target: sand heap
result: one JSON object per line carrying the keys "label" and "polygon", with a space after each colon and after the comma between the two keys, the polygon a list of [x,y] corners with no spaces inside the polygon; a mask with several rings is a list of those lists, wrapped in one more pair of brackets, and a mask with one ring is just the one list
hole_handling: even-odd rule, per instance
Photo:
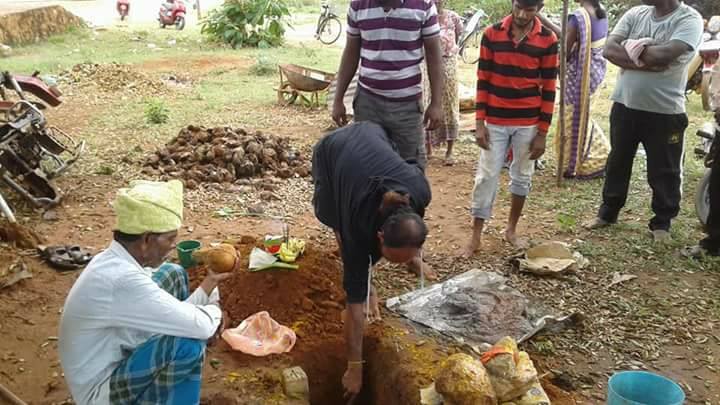
{"label": "sand heap", "polygon": [[[284,325],[291,327],[298,336],[298,345],[306,347],[325,342],[330,338],[339,337],[343,331],[341,312],[344,307],[345,294],[342,285],[342,275],[339,259],[330,251],[317,250],[313,245],[306,246],[306,251],[298,260],[299,270],[272,269],[258,272],[248,272],[249,255],[253,247],[261,247],[261,242],[251,237],[245,237],[241,240],[234,243],[240,254],[241,266],[239,271],[228,281],[222,283],[220,287],[221,306],[227,313],[232,327],[236,326],[246,318],[260,311],[268,311],[272,318]],[[204,270],[200,268],[189,271],[193,288],[198,285],[204,276]]]}
{"label": "sand heap", "polygon": [[189,190],[195,188],[202,183],[230,183],[242,178],[271,174],[281,178],[289,178],[294,176],[305,177],[310,174],[310,164],[299,151],[292,147],[289,139],[259,132],[251,134],[242,129],[234,129],[227,127],[206,128],[195,126],[188,126],[163,147],[147,157],[143,173],[147,175],[181,179]]}
{"label": "sand heap", "polygon": [[110,93],[122,91],[139,95],[154,95],[167,93],[169,89],[163,81],[158,79],[153,78],[128,64],[112,63],[105,64],[89,63],[76,64],[71,70],[63,72],[59,75],[59,82],[74,85],[81,87],[96,87],[102,91]]}

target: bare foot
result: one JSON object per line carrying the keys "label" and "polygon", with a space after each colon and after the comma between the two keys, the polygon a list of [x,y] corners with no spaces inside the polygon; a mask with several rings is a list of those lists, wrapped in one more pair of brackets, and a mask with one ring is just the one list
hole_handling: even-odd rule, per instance
{"label": "bare foot", "polygon": [[365,314],[367,319],[369,319],[369,324],[381,320],[381,316],[379,304],[379,299],[376,292],[375,292],[374,287],[370,295],[368,308],[366,308],[365,312],[369,311],[370,312]]}
{"label": "bare foot", "polygon": [[414,259],[408,263],[408,269],[412,271],[416,275],[419,277],[422,271],[425,279],[428,280],[433,281],[438,279],[438,276],[427,263],[423,262],[418,258]]}
{"label": "bare foot", "polygon": [[463,250],[461,254],[463,258],[470,258],[475,255],[476,252],[480,249],[481,245],[481,237],[477,237],[473,236],[470,241],[467,245]]}
{"label": "bare foot", "polygon": [[516,248],[522,248],[522,249],[526,248],[528,244],[527,240],[523,238],[518,237],[515,231],[511,230],[506,230],[504,236],[504,240],[509,243]]}

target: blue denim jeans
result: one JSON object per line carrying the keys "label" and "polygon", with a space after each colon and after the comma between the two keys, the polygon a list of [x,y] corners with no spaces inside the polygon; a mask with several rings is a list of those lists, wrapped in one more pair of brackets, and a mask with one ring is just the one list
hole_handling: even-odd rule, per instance
{"label": "blue denim jeans", "polygon": [[527,196],[530,190],[535,161],[530,159],[530,147],[537,133],[537,126],[526,127],[502,126],[486,124],[489,134],[490,150],[481,149],[472,196],[471,213],[474,218],[487,220],[491,217],[493,204],[496,197],[500,173],[510,148],[513,150],[513,160],[510,167],[510,192],[515,195],[522,196]]}

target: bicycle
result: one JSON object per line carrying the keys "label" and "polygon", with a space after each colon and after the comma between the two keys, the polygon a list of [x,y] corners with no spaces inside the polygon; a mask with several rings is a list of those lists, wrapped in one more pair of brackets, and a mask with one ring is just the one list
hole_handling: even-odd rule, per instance
{"label": "bicycle", "polygon": [[481,9],[477,9],[476,11],[469,11],[464,14],[463,19],[463,23],[464,27],[462,36],[458,44],[459,46],[459,53],[464,63],[473,64],[477,63],[480,57],[480,50],[481,30],[484,26],[479,22],[486,18],[487,14]]}
{"label": "bicycle", "polygon": [[324,44],[328,45],[332,44],[338,40],[342,32],[342,24],[339,17],[334,12],[329,4],[325,2],[321,3],[322,12],[318,19],[315,36],[315,38]]}

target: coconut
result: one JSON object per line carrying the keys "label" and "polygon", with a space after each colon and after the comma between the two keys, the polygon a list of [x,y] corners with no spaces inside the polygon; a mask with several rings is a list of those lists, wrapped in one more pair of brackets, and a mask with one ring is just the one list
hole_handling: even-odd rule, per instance
{"label": "coconut", "polygon": [[268,163],[273,162],[276,158],[277,155],[275,150],[271,148],[266,147],[262,152],[262,158],[263,162]]}
{"label": "coconut", "polygon": [[219,244],[221,245],[199,249],[193,253],[193,257],[199,262],[208,266],[210,270],[216,273],[225,273],[233,271],[236,268],[239,261],[239,255],[235,247],[229,244]]}
{"label": "coconut", "polygon": [[249,154],[260,154],[262,150],[262,146],[258,142],[254,141],[250,141],[245,148],[245,151]]}
{"label": "coconut", "polygon": [[310,173],[310,172],[307,167],[308,166],[300,166],[295,169],[295,174],[296,174],[300,177],[307,177]]}
{"label": "coconut", "polygon": [[210,162],[214,160],[215,160],[216,157],[213,149],[209,149],[205,154],[203,160],[201,161],[206,162]]}
{"label": "coconut", "polygon": [[236,165],[236,173],[244,177],[248,177],[253,175],[255,171],[255,167],[253,163],[248,160],[244,160],[240,165]]}
{"label": "coconut", "polygon": [[238,147],[233,150],[233,163],[238,164],[242,163],[242,160],[243,162],[245,156],[245,152],[243,148],[242,147]]}
{"label": "coconut", "polygon": [[291,169],[287,168],[281,168],[279,169],[278,169],[276,173],[277,173],[278,177],[285,179],[292,177],[293,172],[292,171]]}
{"label": "coconut", "polygon": [[188,179],[184,181],[185,187],[186,189],[191,190],[195,189],[198,187],[198,183],[194,180],[192,179]]}
{"label": "coconut", "polygon": [[160,157],[156,154],[151,154],[148,159],[146,165],[151,165],[149,166],[157,167],[160,161]]}
{"label": "coconut", "polygon": [[216,158],[219,157],[223,157],[225,154],[225,149],[222,145],[216,144],[212,149],[214,154]]}

